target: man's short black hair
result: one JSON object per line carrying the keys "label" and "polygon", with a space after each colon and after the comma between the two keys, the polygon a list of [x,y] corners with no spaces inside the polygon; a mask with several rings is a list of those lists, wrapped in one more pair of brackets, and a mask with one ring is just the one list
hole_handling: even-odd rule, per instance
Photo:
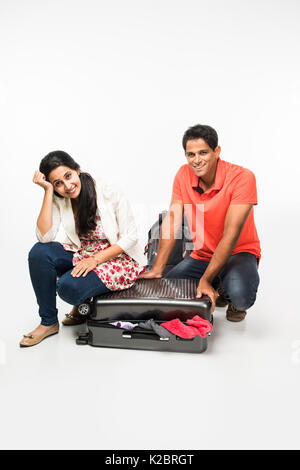
{"label": "man's short black hair", "polygon": [[197,125],[190,127],[185,133],[182,140],[183,147],[186,152],[186,147],[187,141],[191,140],[195,140],[201,138],[207,143],[212,150],[216,150],[215,149],[218,145],[218,136],[216,131],[211,127],[207,125],[203,125],[197,124]]}

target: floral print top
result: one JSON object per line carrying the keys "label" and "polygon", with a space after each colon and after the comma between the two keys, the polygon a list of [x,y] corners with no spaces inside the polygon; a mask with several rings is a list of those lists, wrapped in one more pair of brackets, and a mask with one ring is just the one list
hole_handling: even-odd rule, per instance
{"label": "floral print top", "polygon": [[[107,288],[113,291],[126,289],[131,287],[138,277],[140,268],[138,263],[128,255],[123,253],[99,265],[95,268],[93,270],[98,276],[101,281],[105,284]],[[81,243],[81,249],[77,251],[70,245],[66,243],[62,243],[65,250],[74,251],[73,260],[73,265],[75,265],[84,258],[86,258],[109,247],[110,243],[106,238],[102,225],[100,216],[96,216],[97,224],[96,228],[83,237],[79,236]]]}

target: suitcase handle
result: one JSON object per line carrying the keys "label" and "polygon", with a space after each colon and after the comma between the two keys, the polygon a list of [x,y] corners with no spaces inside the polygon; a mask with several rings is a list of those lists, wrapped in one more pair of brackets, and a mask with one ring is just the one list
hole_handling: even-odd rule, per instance
{"label": "suitcase handle", "polygon": [[169,341],[170,338],[162,338],[156,335],[151,335],[147,333],[135,332],[131,332],[125,331],[122,333],[122,337],[125,339],[137,339],[150,340],[154,340]]}

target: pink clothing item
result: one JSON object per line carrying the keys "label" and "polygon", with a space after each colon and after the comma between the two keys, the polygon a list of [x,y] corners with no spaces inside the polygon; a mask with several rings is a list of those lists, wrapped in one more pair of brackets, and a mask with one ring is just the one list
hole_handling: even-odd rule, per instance
{"label": "pink clothing item", "polygon": [[194,318],[186,321],[190,325],[185,325],[177,318],[165,323],[161,323],[161,327],[162,326],[172,333],[182,338],[187,339],[191,339],[198,335],[202,337],[206,337],[207,333],[212,332],[212,326],[209,321],[202,319],[197,315],[193,317]]}
{"label": "pink clothing item", "polygon": [[193,319],[188,319],[187,322],[187,324],[195,327],[198,329],[199,333],[200,336],[205,337],[208,333],[212,332],[213,328],[211,323],[210,322],[206,320],[201,318],[201,317],[197,315],[192,318]]}
{"label": "pink clothing item", "polygon": [[[109,260],[99,265],[93,270],[97,275],[101,281],[105,284],[107,288],[113,291],[126,289],[132,287],[139,274],[139,264],[124,252],[118,256]],[[81,249],[77,251],[73,250],[71,245],[64,243],[62,244],[65,250],[70,251],[74,251],[73,260],[73,265],[76,266],[83,258],[87,258],[109,247],[110,246],[102,227],[101,219],[98,215],[96,228],[83,237],[79,236],[81,244]]]}

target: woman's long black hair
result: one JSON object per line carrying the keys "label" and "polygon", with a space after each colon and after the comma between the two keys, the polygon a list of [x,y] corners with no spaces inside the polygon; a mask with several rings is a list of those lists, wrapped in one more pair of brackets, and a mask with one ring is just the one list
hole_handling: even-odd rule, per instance
{"label": "woman's long black hair", "polygon": [[[76,221],[76,226],[77,230],[80,235],[85,235],[90,231],[95,229],[96,225],[97,201],[95,182],[89,173],[84,172],[80,172],[81,190],[78,199],[78,211]],[[60,166],[64,166],[76,171],[81,169],[80,167],[70,155],[63,151],[58,151],[49,152],[41,161],[40,164],[39,171],[44,174],[47,180],[48,180],[50,172]],[[54,191],[57,197],[63,197]]]}

